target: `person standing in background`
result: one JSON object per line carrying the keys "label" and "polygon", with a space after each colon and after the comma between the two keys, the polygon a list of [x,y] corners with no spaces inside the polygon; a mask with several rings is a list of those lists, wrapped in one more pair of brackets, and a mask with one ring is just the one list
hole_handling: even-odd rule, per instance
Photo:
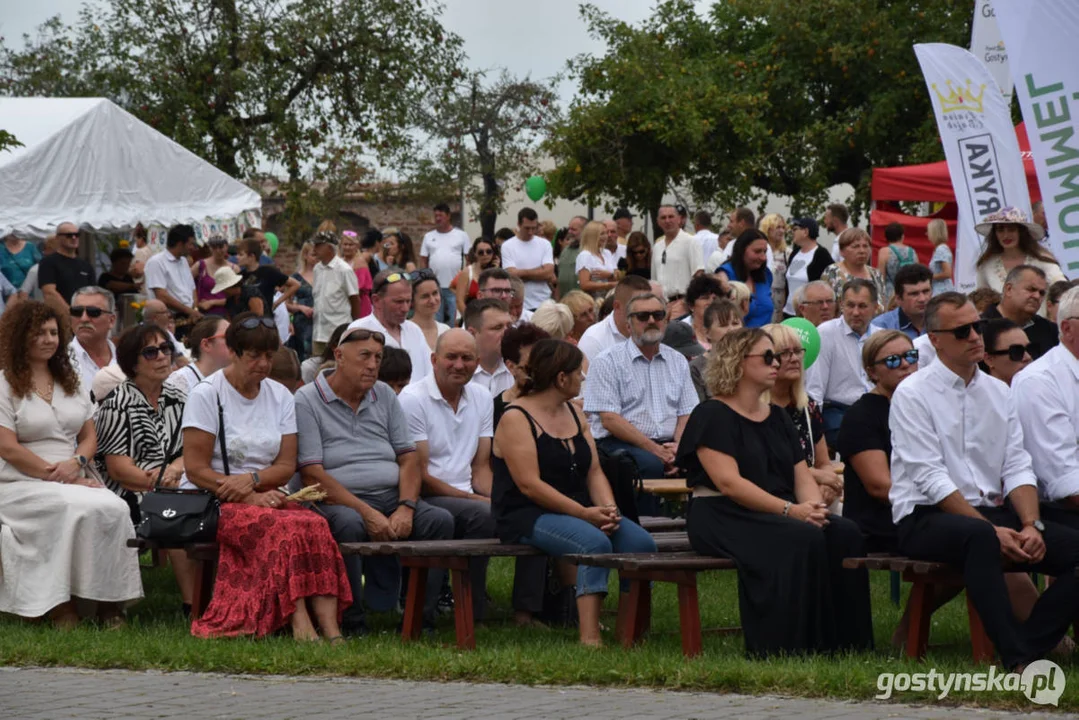
{"label": "person standing in background", "polygon": [[469,252],[471,243],[467,234],[459,228],[454,228],[450,221],[450,207],[444,203],[439,203],[433,207],[435,227],[424,236],[420,249],[419,268],[432,268],[439,284],[442,302],[435,319],[451,326],[455,324],[457,312],[456,296],[451,286],[455,277],[465,265],[465,259]]}
{"label": "person standing in background", "polygon": [[502,266],[505,270],[525,283],[525,291],[524,308],[532,311],[552,295],[548,283],[555,280],[553,250],[550,242],[535,236],[538,225],[538,217],[534,209],[525,207],[518,212],[518,231],[516,236],[505,241],[501,246]]}
{"label": "person standing in background", "polygon": [[66,222],[58,225],[56,235],[58,241],[57,252],[42,258],[38,265],[38,283],[46,302],[63,311],[63,317],[67,315],[71,298],[76,290],[93,284],[94,278],[93,270],[89,263],[77,255],[79,244],[79,229],[74,223]]}
{"label": "person standing in background", "polygon": [[935,247],[929,266],[933,274],[932,279],[932,295],[936,295],[954,290],[953,275],[953,255],[948,243],[948,229],[944,220],[938,218],[928,222],[927,231],[928,238]]}

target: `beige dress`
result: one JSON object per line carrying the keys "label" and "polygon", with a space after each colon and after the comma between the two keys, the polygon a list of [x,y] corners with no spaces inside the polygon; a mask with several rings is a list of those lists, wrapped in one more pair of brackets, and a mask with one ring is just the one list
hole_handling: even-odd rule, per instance
{"label": "beige dress", "polygon": [[[75,598],[108,602],[124,602],[143,597],[137,553],[125,545],[135,535],[126,503],[109,490],[45,481],[27,476],[0,458],[0,611],[26,617],[40,617],[56,606]],[[19,399],[12,398],[11,388],[0,373],[0,425],[15,432],[21,445],[51,464],[74,456],[78,431],[94,412],[87,391],[81,390],[75,395],[68,395],[56,384],[52,405],[35,394]]]}

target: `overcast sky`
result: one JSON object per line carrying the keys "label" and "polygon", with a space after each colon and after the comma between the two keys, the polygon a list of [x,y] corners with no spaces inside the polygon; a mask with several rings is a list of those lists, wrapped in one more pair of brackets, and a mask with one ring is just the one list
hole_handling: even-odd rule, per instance
{"label": "overcast sky", "polygon": [[[551,77],[564,69],[567,61],[581,52],[599,54],[605,49],[602,43],[590,37],[578,11],[580,0],[444,0],[443,22],[446,28],[463,38],[469,65],[476,69],[505,68],[517,76],[530,75],[535,81]],[[21,46],[19,35],[33,31],[41,22],[58,13],[67,22],[75,21],[83,0],[0,0],[0,33],[10,45]],[[591,0],[594,5],[628,22],[637,23],[648,17],[655,4],[654,0]],[[566,81],[559,90],[564,106],[573,97],[574,85]],[[709,5],[706,0],[697,3],[703,7]]]}

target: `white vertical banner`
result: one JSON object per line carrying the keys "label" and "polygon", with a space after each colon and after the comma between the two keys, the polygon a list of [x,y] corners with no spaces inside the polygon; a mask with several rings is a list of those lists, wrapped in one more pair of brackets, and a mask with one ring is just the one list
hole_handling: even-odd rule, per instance
{"label": "white vertical banner", "polygon": [[1049,245],[1067,277],[1079,279],[1079,0],[993,0],[1010,53],[1010,66],[1027,130],[1049,228]]}
{"label": "white vertical banner", "polygon": [[959,291],[968,292],[974,289],[976,279],[975,264],[983,240],[973,228],[988,215],[1010,206],[1022,209],[1030,218],[1030,201],[1023,164],[1008,105],[985,65],[966,49],[947,44],[914,44],[914,49],[927,83],[958,206],[955,283]]}
{"label": "white vertical banner", "polygon": [[1013,90],[1013,82],[1009,70],[1008,53],[994,10],[993,0],[977,0],[973,19],[970,51],[986,65],[1009,104]]}

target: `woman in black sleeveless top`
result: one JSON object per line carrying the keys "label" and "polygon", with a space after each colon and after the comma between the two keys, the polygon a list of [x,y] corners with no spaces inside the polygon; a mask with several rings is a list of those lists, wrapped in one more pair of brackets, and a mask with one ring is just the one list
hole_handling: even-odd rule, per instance
{"label": "woman in black sleeveless top", "polygon": [[761,329],[741,329],[727,334],[714,346],[705,376],[712,397],[693,410],[680,442],[676,464],[685,469],[694,497],[687,518],[687,533],[697,553],[733,558],[738,566],[740,611],[747,654],[761,658],[773,655],[871,649],[873,641],[867,570],[847,570],[842,567],[843,558],[865,556],[864,540],[857,526],[850,520],[829,514],[807,465],[796,429],[785,409],[771,404],[761,396],[775,384],[778,360],[771,337]]}
{"label": "woman in black sleeveless top", "polygon": [[[565,341],[548,339],[533,344],[528,363],[528,379],[518,400],[508,406],[495,432],[492,461],[493,471],[492,511],[496,520],[498,535],[503,542],[520,542],[535,546],[550,555],[655,552],[656,546],[650,534],[634,523],[619,516],[609,483],[600,467],[591,434],[581,412],[569,402],[581,392],[583,353]],[[608,569],[581,565],[577,572],[577,602],[581,643],[600,646],[599,613],[607,589]]]}

